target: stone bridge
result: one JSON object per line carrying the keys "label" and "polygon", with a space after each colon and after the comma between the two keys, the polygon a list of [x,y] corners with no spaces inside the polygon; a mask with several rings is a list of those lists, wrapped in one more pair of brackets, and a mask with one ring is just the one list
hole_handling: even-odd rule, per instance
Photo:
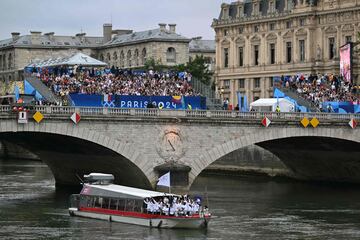
{"label": "stone bridge", "polygon": [[[115,174],[118,183],[133,186],[150,188],[155,186],[159,175],[171,169],[174,185],[188,188],[202,171],[217,160],[239,149],[256,144],[275,154],[294,174],[295,178],[326,181],[360,182],[360,128],[352,129],[349,125],[350,118],[360,122],[360,115],[313,113],[268,113],[250,112],[246,113],[225,111],[188,111],[145,109],[82,108],[39,106],[35,108],[45,116],[39,124],[31,118],[35,111],[30,112],[29,122],[25,124],[18,123],[17,114],[12,112],[10,106],[0,106],[0,141],[7,141],[25,148],[39,156],[50,168],[58,185],[78,184],[78,180],[76,176],[91,172],[107,172]],[[320,124],[315,128],[310,125],[305,129],[300,122],[305,117],[318,119]],[[75,111],[82,116],[78,124],[73,123],[69,118]],[[266,115],[272,122],[269,127],[265,127],[260,123]]]}

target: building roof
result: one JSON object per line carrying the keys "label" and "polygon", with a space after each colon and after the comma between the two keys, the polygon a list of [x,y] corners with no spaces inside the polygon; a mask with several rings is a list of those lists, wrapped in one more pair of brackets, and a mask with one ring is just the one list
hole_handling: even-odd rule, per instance
{"label": "building roof", "polygon": [[118,35],[113,38],[110,42],[104,44],[104,46],[122,45],[126,45],[134,43],[142,42],[146,42],[151,40],[154,41],[165,41],[190,42],[190,39],[187,38],[180,35],[176,33],[171,32],[167,30],[160,30],[160,28],[155,29],[137,32],[135,32],[130,34]]}
{"label": "building roof", "polygon": [[33,43],[32,39],[32,35],[23,35],[18,37],[15,41],[11,38],[0,41],[0,48],[12,46],[19,47],[52,47],[50,48],[57,47],[97,47],[103,45],[103,37],[90,37],[82,36],[84,37],[76,36],[72,36],[40,35],[37,43]]}
{"label": "building roof", "polygon": [[192,52],[202,52],[211,53],[215,53],[215,49],[216,43],[215,45],[215,40],[203,40],[200,38],[193,38],[189,44],[189,51]]}

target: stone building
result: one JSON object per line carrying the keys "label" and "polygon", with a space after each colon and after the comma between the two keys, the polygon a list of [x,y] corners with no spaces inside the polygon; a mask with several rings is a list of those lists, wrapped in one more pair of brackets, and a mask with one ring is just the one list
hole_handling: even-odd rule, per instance
{"label": "stone building", "polygon": [[[147,59],[153,59],[163,65],[170,66],[186,63],[189,58],[189,45],[190,39],[184,37],[176,33],[176,24],[169,24],[169,29],[166,24],[161,23],[157,29],[150,30],[139,32],[133,32],[130,30],[112,30],[110,24],[104,25],[104,39],[106,39],[105,44],[98,49],[99,55],[99,59],[106,62],[111,66],[122,68],[139,68],[143,67]],[[114,33],[114,37],[110,35]]]}
{"label": "stone building", "polygon": [[215,54],[214,42],[199,39],[195,40],[189,39],[176,33],[176,24],[159,24],[159,28],[140,32],[134,32],[131,30],[112,30],[112,24],[103,24],[103,37],[89,37],[84,33],[80,33],[73,36],[58,36],[53,32],[42,34],[41,32],[31,31],[29,35],[20,35],[20,33],[12,32],[12,38],[0,41],[0,94],[6,91],[2,88],[14,80],[22,80],[24,67],[36,61],[67,56],[80,51],[90,56],[106,62],[111,66],[122,68],[139,68],[143,67],[147,59],[153,59],[166,66],[173,66],[179,64],[183,64],[189,61],[189,53],[193,57],[197,54],[203,55],[209,58],[209,64],[214,62]]}
{"label": "stone building", "polygon": [[202,37],[194,37],[189,44],[189,54],[190,60],[195,58],[197,55],[202,56],[204,57],[205,61],[208,66],[209,71],[214,71],[215,69],[215,41],[213,40],[203,40]]}
{"label": "stone building", "polygon": [[[245,0],[221,5],[221,12],[219,18],[213,20],[212,26],[216,34],[216,79],[218,92],[223,99],[229,98],[231,104],[236,105],[237,99],[236,92],[240,92],[248,97],[249,101],[253,101],[259,98],[272,97],[273,91],[273,78],[285,75],[328,73],[339,74],[339,47],[348,42],[355,41],[360,27],[360,1],[353,0]],[[353,81],[359,83],[359,68],[356,57],[354,60]]]}

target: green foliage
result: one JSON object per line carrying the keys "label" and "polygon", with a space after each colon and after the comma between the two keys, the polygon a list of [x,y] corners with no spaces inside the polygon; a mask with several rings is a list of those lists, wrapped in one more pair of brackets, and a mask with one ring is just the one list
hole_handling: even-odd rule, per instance
{"label": "green foliage", "polygon": [[151,59],[146,60],[145,64],[143,65],[145,65],[145,69],[148,70],[160,71],[164,69],[165,68],[162,64],[161,60],[157,60],[157,61],[153,58],[149,58]]}
{"label": "green foliage", "polygon": [[200,56],[196,55],[195,59],[189,61],[186,65],[186,71],[190,72],[194,78],[198,79],[205,84],[210,85],[210,81],[212,76],[212,74],[208,69],[205,59],[202,55]]}

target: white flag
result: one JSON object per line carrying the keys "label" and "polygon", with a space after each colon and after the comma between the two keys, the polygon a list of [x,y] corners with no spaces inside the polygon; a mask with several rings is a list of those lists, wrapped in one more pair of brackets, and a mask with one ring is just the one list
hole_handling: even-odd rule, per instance
{"label": "white flag", "polygon": [[170,187],[170,172],[169,172],[165,174],[160,177],[157,184],[159,186],[165,186]]}

